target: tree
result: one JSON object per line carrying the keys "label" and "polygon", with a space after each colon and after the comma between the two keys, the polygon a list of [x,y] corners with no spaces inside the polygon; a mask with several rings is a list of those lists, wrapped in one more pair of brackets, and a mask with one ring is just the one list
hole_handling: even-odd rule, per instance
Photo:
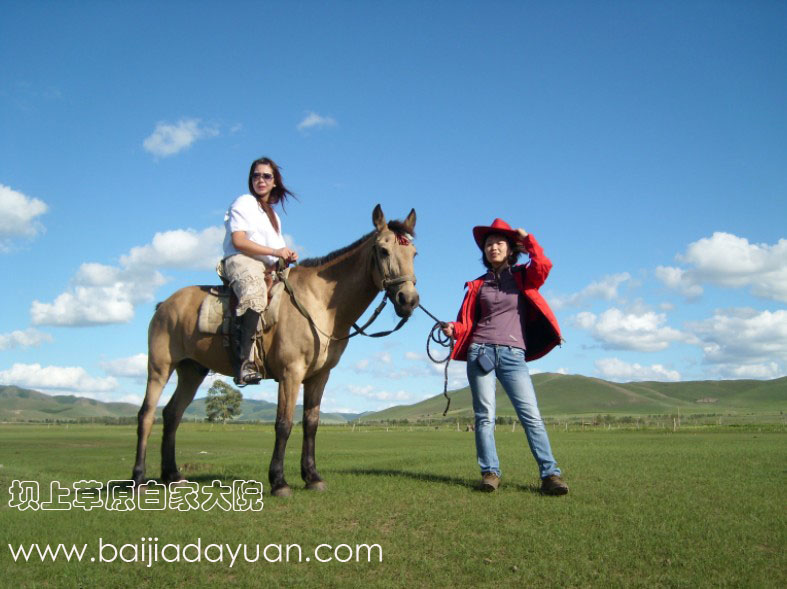
{"label": "tree", "polygon": [[242,395],[239,390],[220,380],[215,380],[209,390],[207,396],[205,407],[208,421],[213,422],[220,421],[223,423],[241,414],[240,408],[242,400]]}

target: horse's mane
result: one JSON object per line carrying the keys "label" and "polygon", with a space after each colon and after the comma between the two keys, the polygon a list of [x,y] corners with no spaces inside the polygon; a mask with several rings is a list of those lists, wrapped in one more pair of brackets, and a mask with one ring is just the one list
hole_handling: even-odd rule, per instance
{"label": "horse's mane", "polygon": [[[372,231],[363,236],[351,244],[341,248],[324,256],[315,258],[308,258],[298,263],[299,266],[310,267],[318,267],[326,264],[355,249],[371,237],[377,231]],[[414,232],[408,233],[404,223],[398,220],[393,220],[388,222],[388,228],[398,236],[403,236],[408,235],[414,238]]]}

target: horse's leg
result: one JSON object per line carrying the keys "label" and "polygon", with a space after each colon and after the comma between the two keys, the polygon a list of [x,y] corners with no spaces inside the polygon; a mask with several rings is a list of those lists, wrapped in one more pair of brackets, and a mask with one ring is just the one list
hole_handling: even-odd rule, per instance
{"label": "horse's leg", "polygon": [[324,371],[304,381],[304,393],[303,424],[304,434],[301,461],[301,475],[306,484],[306,489],[321,491],[325,490],[325,484],[316,468],[315,453],[316,434],[318,429],[321,398],[330,373],[329,369]]}
{"label": "horse's leg", "polygon": [[147,445],[154,421],[157,404],[163,389],[172,373],[173,369],[168,358],[160,360],[151,353],[148,363],[148,374],[145,398],[138,413],[137,446],[135,464],[132,474],[132,479],[137,486],[145,484],[145,466]]}
{"label": "horse's leg", "polygon": [[208,369],[193,360],[183,360],[177,365],[176,370],[178,377],[178,383],[175,391],[163,411],[163,420],[164,424],[162,446],[162,479],[164,483],[170,483],[184,481],[185,479],[178,470],[175,453],[176,432],[185,410],[193,399],[198,388],[208,373]]}
{"label": "horse's leg", "polygon": [[283,497],[291,495],[291,490],[284,477],[284,460],[287,442],[292,429],[293,417],[299,389],[302,380],[303,372],[297,373],[288,367],[279,383],[277,414],[275,426],[275,445],[269,469],[269,479],[272,495]]}

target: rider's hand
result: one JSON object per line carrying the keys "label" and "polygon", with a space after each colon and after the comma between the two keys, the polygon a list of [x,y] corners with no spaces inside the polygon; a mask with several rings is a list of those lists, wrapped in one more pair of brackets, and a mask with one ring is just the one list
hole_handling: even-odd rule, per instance
{"label": "rider's hand", "polygon": [[448,337],[453,338],[454,336],[454,328],[452,323],[444,323],[442,327],[442,332]]}
{"label": "rider's hand", "polygon": [[286,247],[276,250],[276,256],[282,259],[287,264],[295,262],[298,258],[298,254],[294,251]]}

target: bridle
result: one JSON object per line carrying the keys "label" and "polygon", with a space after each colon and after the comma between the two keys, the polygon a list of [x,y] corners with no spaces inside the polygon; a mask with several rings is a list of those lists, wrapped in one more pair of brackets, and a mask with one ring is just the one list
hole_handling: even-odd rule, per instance
{"label": "bridle", "polygon": [[[394,302],[394,295],[391,288],[407,282],[412,282],[414,286],[416,283],[416,275],[408,274],[403,274],[396,276],[386,276],[384,269],[380,247],[376,243],[373,247],[373,255],[372,260],[382,278],[381,277],[379,289],[386,292],[386,297],[390,299]],[[398,245],[406,246],[412,244],[412,237],[407,234],[396,234],[396,240]]]}

